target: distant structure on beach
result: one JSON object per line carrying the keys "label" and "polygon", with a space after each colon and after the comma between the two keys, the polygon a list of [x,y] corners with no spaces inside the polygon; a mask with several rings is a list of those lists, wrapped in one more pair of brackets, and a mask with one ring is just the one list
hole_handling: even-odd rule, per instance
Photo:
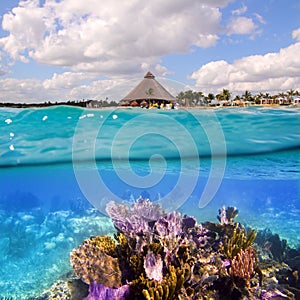
{"label": "distant structure on beach", "polygon": [[155,76],[149,71],[145,75],[143,80],[127,95],[119,102],[119,106],[138,106],[148,108],[155,106],[159,107],[163,106],[172,105],[176,102],[176,98],[169,93],[155,78]]}

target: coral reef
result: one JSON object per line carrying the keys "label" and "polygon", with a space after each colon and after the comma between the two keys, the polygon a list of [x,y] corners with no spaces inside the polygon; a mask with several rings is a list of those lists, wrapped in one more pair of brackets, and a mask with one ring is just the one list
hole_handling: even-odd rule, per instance
{"label": "coral reef", "polygon": [[[257,232],[251,229],[247,229],[235,220],[239,210],[233,207],[219,209],[218,224],[207,222],[199,225],[194,217],[184,216],[177,212],[166,213],[157,205],[147,200],[139,198],[133,205],[129,207],[111,202],[107,205],[107,211],[112,220],[117,231],[113,238],[106,236],[98,236],[85,240],[81,246],[71,252],[70,260],[76,274],[81,280],[89,285],[89,295],[84,299],[89,300],[97,299],[166,300],[179,299],[271,299],[275,297],[285,299],[295,299],[291,290],[266,276],[262,268],[260,258],[254,244]],[[268,273],[277,276],[279,271],[285,269],[283,265]],[[296,270],[290,270],[296,281],[299,277]]]}
{"label": "coral reef", "polygon": [[232,259],[229,270],[229,275],[234,276],[242,278],[248,283],[252,277],[255,273],[255,269],[257,268],[257,260],[255,248],[249,247],[244,250],[242,250]]}
{"label": "coral reef", "polygon": [[151,252],[151,251],[147,253],[147,254],[144,261],[144,266],[145,272],[147,276],[149,279],[153,279],[157,281],[162,281],[163,277],[163,263],[160,255],[158,254],[156,255]]}
{"label": "coral reef", "polygon": [[278,234],[272,234],[270,230],[268,229],[258,232],[258,236],[256,238],[256,243],[262,247],[267,251],[270,257],[271,258],[276,260],[283,261],[286,257],[289,250],[287,245],[287,241],[285,239],[281,240]]}
{"label": "coral reef", "polygon": [[227,237],[223,243],[224,244],[223,248],[226,256],[231,259],[238,255],[241,251],[246,249],[252,245],[255,239],[256,235],[256,231],[252,230],[251,230],[247,233],[245,229],[239,226],[241,224],[237,223],[234,227],[231,236]]}
{"label": "coral reef", "polygon": [[174,299],[175,295],[180,291],[183,286],[184,280],[184,275],[181,269],[176,269],[172,266],[171,266],[168,273],[161,282],[141,278],[141,282],[139,283],[141,286],[145,286],[142,291],[142,293],[146,300],[157,300],[164,299],[169,300]]}
{"label": "coral reef", "polygon": [[98,284],[94,282],[90,285],[89,290],[89,295],[85,298],[82,300],[100,300],[98,299],[105,300],[113,300],[111,299],[118,300],[125,300],[130,298],[128,298],[130,291],[130,285],[126,284],[118,288],[113,288],[106,286],[102,284]]}
{"label": "coral reef", "polygon": [[217,217],[221,225],[228,224],[232,224],[234,223],[234,219],[238,216],[238,211],[236,207],[228,207],[222,206],[219,210],[219,214]]}
{"label": "coral reef", "polygon": [[70,262],[74,269],[76,275],[82,278],[85,283],[90,284],[94,282],[101,283],[110,287],[119,287],[121,284],[121,272],[119,267],[118,258],[113,257],[115,248],[116,246],[114,241],[110,237],[106,236],[103,237],[99,236],[98,237],[94,237],[84,241],[84,242],[79,248],[72,251],[70,255]]}
{"label": "coral reef", "polygon": [[[31,297],[27,299],[29,300],[71,300],[69,299],[76,300],[81,300],[88,295],[88,286],[80,280],[78,279],[71,278],[66,281],[64,280],[59,280],[54,283],[49,289],[44,291],[40,296],[36,297]],[[1,296],[0,299],[2,299]]]}

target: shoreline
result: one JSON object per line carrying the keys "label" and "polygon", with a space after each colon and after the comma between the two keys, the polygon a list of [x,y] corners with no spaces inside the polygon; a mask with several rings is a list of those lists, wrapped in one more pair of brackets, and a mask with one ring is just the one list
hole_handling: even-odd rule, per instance
{"label": "shoreline", "polygon": [[300,108],[300,105],[286,104],[263,104],[241,105],[234,105],[226,106],[228,105],[196,106],[179,106],[175,109],[161,109],[153,108],[147,109],[139,107],[123,106],[114,106],[116,105],[101,107],[87,107],[85,102],[81,102],[73,104],[62,102],[63,103],[43,104],[33,104],[35,103],[29,104],[18,104],[12,103],[6,104],[0,103],[0,108],[17,108],[15,109],[24,108],[38,108],[59,107],[63,106],[70,107],[74,107],[93,110],[116,109],[132,109],[155,110],[169,111],[177,110],[181,110],[188,109],[186,110],[199,109],[212,109],[229,108],[227,109],[234,108],[242,108],[257,107],[280,108]]}

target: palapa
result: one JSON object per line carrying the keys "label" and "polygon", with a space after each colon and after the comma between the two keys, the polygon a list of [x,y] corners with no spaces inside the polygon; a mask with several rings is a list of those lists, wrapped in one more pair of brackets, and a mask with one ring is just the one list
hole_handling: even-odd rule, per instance
{"label": "palapa", "polygon": [[155,77],[149,70],[146,74],[141,82],[119,102],[119,105],[124,105],[124,103],[128,103],[129,105],[133,102],[137,102],[140,106],[141,102],[145,103],[145,100],[148,104],[155,103],[163,104],[176,102],[176,98],[169,93],[155,78]]}

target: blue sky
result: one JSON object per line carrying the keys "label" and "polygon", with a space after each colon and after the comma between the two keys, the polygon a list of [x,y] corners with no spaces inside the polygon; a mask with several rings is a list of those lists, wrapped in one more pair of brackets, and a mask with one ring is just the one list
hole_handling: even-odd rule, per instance
{"label": "blue sky", "polygon": [[149,69],[175,96],[179,91],[189,88],[206,93],[219,93],[223,88],[231,90],[232,95],[242,94],[247,90],[253,93],[266,92],[273,94],[290,90],[300,90],[300,0],[249,0],[241,1],[219,0],[135,0],[127,1],[109,0],[105,2],[96,0],[79,1],[75,0],[28,0],[22,1],[11,0],[0,2],[0,102],[33,102],[99,99],[119,100],[129,92],[143,77]]}

